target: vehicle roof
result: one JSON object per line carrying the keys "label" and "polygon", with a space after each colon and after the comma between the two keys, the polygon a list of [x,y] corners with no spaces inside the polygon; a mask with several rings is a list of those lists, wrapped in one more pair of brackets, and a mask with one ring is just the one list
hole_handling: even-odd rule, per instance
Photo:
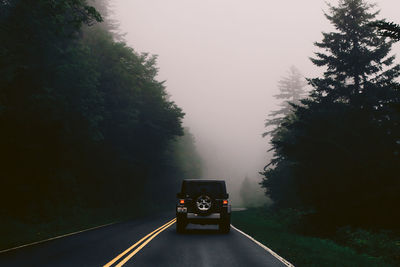
{"label": "vehicle roof", "polygon": [[191,187],[199,188],[203,186],[207,186],[209,185],[221,187],[221,192],[217,194],[219,195],[217,196],[222,196],[222,194],[226,194],[226,184],[224,180],[215,180],[209,179],[205,180],[201,179],[184,179],[182,183],[181,192],[187,192],[188,186]]}
{"label": "vehicle roof", "polygon": [[185,179],[182,181],[187,182],[225,182],[225,180],[221,180],[205,179]]}

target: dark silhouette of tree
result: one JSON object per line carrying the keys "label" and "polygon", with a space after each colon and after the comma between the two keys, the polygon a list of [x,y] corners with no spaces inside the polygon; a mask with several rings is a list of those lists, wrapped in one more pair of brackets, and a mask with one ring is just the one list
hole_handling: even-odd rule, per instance
{"label": "dark silhouette of tree", "polygon": [[[97,211],[100,216],[139,212],[155,207],[138,207],[130,209],[131,203],[140,202],[146,194],[151,194],[152,203],[159,201],[158,207],[167,206],[173,203],[178,182],[187,177],[193,178],[197,175],[189,172],[192,165],[195,173],[199,171],[197,154],[189,132],[184,136],[182,124],[183,112],[168,96],[164,83],[157,80],[158,67],[155,56],[135,51],[118,38],[114,24],[108,20],[108,6],[106,1],[95,1],[102,15],[86,0],[11,0],[0,2],[0,141],[1,156],[0,201],[5,204],[0,209],[1,221],[11,220],[40,223],[70,216],[79,217],[81,213]],[[182,160],[183,154],[187,157],[187,162]]]}
{"label": "dark silhouette of tree", "polygon": [[392,80],[394,76],[398,76],[399,66],[397,65],[391,68],[384,69],[393,64],[395,56],[388,56],[393,42],[389,41],[385,38],[378,35],[375,29],[369,26],[369,25],[379,12],[369,12],[373,6],[362,0],[354,0],[350,1],[340,1],[339,6],[337,7],[330,6],[331,14],[326,14],[327,18],[337,30],[336,32],[324,33],[322,42],[316,42],[315,45],[326,52],[315,52],[315,58],[310,59],[316,66],[328,68],[324,73],[323,78],[317,78],[309,80],[314,89],[312,96],[317,100],[321,98],[334,102],[340,102],[366,106],[365,99],[370,98],[374,105],[376,99],[371,99],[373,95],[379,93],[373,89],[382,90],[378,85],[383,85]]}
{"label": "dark silhouette of tree", "polygon": [[[399,229],[392,219],[400,202],[399,192],[400,188],[399,128],[400,114],[397,108],[400,101],[400,94],[395,82],[399,74],[400,66],[394,64],[394,56],[389,55],[393,41],[379,35],[378,31],[370,26],[377,14],[368,3],[362,0],[342,0],[337,7],[330,6],[330,13],[325,15],[337,31],[322,34],[324,39],[315,45],[323,50],[312,59],[314,65],[327,68],[322,77],[308,80],[313,88],[309,98],[301,101],[302,105],[294,106],[294,114],[286,116],[271,141],[275,153],[274,158],[262,173],[265,177],[262,184],[278,206],[301,207],[313,212],[312,219],[314,230],[326,231],[341,225],[351,224],[368,227],[382,227]],[[319,229],[325,225],[328,229]]]}

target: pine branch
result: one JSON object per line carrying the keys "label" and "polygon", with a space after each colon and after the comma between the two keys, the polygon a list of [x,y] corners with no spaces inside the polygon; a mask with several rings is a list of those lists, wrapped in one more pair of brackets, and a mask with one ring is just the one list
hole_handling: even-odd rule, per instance
{"label": "pine branch", "polygon": [[378,28],[378,33],[383,36],[392,38],[393,39],[396,41],[400,41],[400,25],[392,22],[387,22],[383,20],[379,20],[381,21],[376,21],[369,24],[371,27],[375,27]]}

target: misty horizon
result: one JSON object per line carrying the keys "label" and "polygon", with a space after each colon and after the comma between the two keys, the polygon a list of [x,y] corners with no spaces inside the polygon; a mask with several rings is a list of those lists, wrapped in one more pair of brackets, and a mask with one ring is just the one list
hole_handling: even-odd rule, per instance
{"label": "misty horizon", "polygon": [[[120,25],[120,31],[125,34],[125,41],[138,52],[146,52],[158,55],[159,79],[166,81],[167,90],[172,98],[185,112],[184,125],[189,128],[195,137],[198,149],[204,161],[203,178],[219,178],[241,182],[245,176],[255,179],[261,180],[258,173],[270,160],[268,137],[261,138],[265,130],[264,123],[271,111],[276,110],[279,102],[272,96],[278,93],[277,83],[287,72],[292,65],[297,67],[305,77],[313,78],[321,74],[322,70],[313,65],[309,59],[317,50],[313,43],[322,40],[322,32],[334,30],[323,14],[330,10],[324,1],[282,1],[278,3],[270,4],[263,1],[185,1],[181,0],[167,1],[137,1],[113,0],[114,18]],[[377,1],[381,13],[378,17],[396,21],[396,12],[400,4],[396,0]],[[399,48],[395,45],[393,53],[398,54]],[[338,1],[328,1],[334,5]]]}

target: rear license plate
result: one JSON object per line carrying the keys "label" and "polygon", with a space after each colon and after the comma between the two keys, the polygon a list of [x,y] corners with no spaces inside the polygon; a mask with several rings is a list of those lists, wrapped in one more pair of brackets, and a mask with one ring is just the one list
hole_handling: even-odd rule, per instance
{"label": "rear license plate", "polygon": [[177,212],[180,213],[186,213],[187,212],[187,208],[185,207],[177,207]]}

